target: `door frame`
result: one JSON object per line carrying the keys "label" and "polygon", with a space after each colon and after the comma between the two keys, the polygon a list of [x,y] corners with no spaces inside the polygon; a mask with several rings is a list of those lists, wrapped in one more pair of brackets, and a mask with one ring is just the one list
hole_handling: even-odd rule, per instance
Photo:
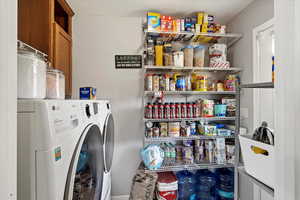
{"label": "door frame", "polygon": [[[259,66],[258,53],[259,53],[257,49],[257,37],[259,33],[260,32],[265,30],[269,28],[270,27],[274,26],[274,30],[275,28],[275,19],[273,18],[254,28],[252,32],[252,38],[253,46],[252,44],[253,50],[253,83],[255,83],[259,82],[258,78],[257,78],[259,75]],[[253,90],[253,125],[252,130],[253,130],[259,125],[259,121],[257,116],[259,109],[258,104],[259,106],[259,89],[255,89],[257,90]]]}
{"label": "door frame", "polygon": [[0,95],[0,125],[1,129],[0,134],[1,141],[0,150],[0,159],[3,161],[0,168],[0,199],[17,200],[17,0],[0,0],[0,23],[1,27],[0,36],[0,87],[1,90]]}

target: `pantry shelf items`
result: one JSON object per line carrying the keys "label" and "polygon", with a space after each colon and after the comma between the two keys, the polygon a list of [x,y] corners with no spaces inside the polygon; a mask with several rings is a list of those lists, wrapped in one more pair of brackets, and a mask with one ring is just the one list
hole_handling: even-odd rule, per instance
{"label": "pantry shelf items", "polygon": [[226,32],[226,26],[215,23],[215,17],[202,12],[196,16],[186,17],[175,17],[165,16],[158,13],[147,13],[148,22],[147,27],[143,26],[144,34],[144,89],[143,96],[144,116],[143,120],[145,126],[144,133],[144,152],[151,149],[159,149],[164,162],[159,166],[150,170],[144,165],[146,171],[157,172],[191,170],[233,167],[237,167],[236,156],[237,144],[236,140],[238,133],[236,125],[238,114],[239,99],[238,89],[239,79],[238,73],[242,71],[241,68],[232,67],[226,50],[243,36],[239,34]]}
{"label": "pantry shelf items", "polygon": [[182,165],[168,166],[164,166],[159,169],[151,170],[144,170],[147,172],[165,172],[172,171],[177,172],[175,171],[192,170],[209,169],[227,168],[231,168],[235,166],[232,164],[210,164],[206,163],[208,164],[198,164]]}
{"label": "pantry shelf items", "polygon": [[216,33],[203,33],[183,32],[172,32],[156,31],[152,31],[146,30],[144,31],[146,36],[158,37],[162,38],[163,41],[168,42],[191,42],[212,43],[216,43],[221,40],[222,41],[223,41],[230,47],[242,38],[242,34],[238,34],[228,33],[224,34]]}
{"label": "pantry shelf items", "polygon": [[236,119],[236,117],[202,117],[198,118],[182,118],[166,119],[150,119],[144,118],[144,121],[147,122],[147,121],[154,122],[160,122],[177,121],[235,121]]}
{"label": "pantry shelf items", "polygon": [[170,137],[155,137],[147,138],[147,137],[144,139],[145,143],[158,142],[176,141],[193,140],[201,140],[199,139],[206,140],[220,138],[229,138],[234,139],[235,137],[234,135],[226,136],[210,136],[198,135],[196,136],[190,136]]}
{"label": "pantry shelf items", "polygon": [[222,71],[227,72],[239,72],[243,70],[240,68],[235,68],[233,67],[229,68],[225,68],[201,67],[185,67],[167,66],[147,66],[147,65],[143,68],[149,71],[169,70],[184,71],[199,71],[218,72]]}
{"label": "pantry shelf items", "polygon": [[237,93],[234,91],[219,91],[221,92],[215,91],[182,91],[156,91],[158,92],[152,91],[146,91],[144,92],[146,96],[152,95],[153,96],[170,95],[234,95]]}

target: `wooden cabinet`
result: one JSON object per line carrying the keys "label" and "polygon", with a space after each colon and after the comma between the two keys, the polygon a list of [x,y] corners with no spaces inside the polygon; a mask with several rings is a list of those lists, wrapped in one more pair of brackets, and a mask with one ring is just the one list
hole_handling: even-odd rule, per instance
{"label": "wooden cabinet", "polygon": [[66,80],[66,94],[71,94],[72,90],[72,75],[71,77],[72,71],[72,39],[64,30],[61,26],[56,23],[54,25],[54,33],[53,50],[54,48],[53,55],[53,64],[55,68],[60,70],[64,72],[68,76],[65,76]]}
{"label": "wooden cabinet", "polygon": [[71,8],[65,0],[18,0],[18,39],[47,54],[49,60],[54,68],[62,70],[65,74],[66,80],[66,96],[71,98],[72,86],[72,17],[75,15]]}

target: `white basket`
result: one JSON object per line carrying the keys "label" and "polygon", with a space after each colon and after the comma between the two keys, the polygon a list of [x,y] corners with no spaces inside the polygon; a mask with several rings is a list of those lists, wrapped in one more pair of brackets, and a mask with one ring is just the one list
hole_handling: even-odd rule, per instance
{"label": "white basket", "polygon": [[[274,146],[259,142],[252,139],[251,140],[251,136],[245,135],[241,135],[239,136],[243,158],[246,172],[260,181],[272,188],[274,188],[275,180],[275,172],[274,151]],[[268,155],[261,154],[259,153],[255,153],[252,149],[253,147],[257,147],[261,149],[268,151]]]}

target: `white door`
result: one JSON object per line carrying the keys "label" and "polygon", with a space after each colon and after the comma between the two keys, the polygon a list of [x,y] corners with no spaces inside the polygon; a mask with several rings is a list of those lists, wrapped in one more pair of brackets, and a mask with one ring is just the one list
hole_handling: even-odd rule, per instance
{"label": "white door", "polygon": [[[272,61],[274,58],[276,62],[276,59],[274,53],[275,46],[274,33],[274,25],[273,20],[271,20],[253,30],[253,51],[254,49],[253,58],[254,59],[253,74],[254,82],[272,82]],[[254,116],[253,123],[254,129],[261,125],[262,121],[266,121],[271,128],[274,129],[274,103],[275,89],[254,89]]]}

